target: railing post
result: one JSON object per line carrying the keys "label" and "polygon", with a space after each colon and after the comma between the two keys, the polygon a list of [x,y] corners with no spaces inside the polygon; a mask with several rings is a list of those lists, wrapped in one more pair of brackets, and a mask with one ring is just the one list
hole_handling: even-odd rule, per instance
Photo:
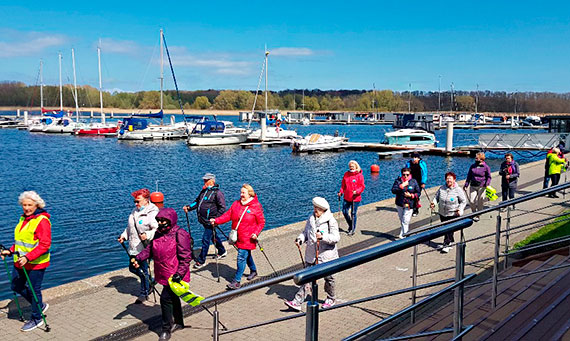
{"label": "railing post", "polygon": [[306,332],[305,341],[318,341],[318,322],[319,317],[318,288],[316,281],[312,281],[311,286],[312,290],[311,299],[307,304],[306,319]]}
{"label": "railing post", "polygon": [[[417,270],[418,254],[417,245],[414,245],[413,252],[413,257],[412,278],[412,287],[416,287],[417,283]],[[413,306],[416,302],[416,294],[417,296],[416,290],[412,291],[411,303]],[[415,310],[412,310],[411,313],[410,317],[411,321],[411,324],[415,323]]]}
{"label": "railing post", "polygon": [[511,206],[508,206],[507,209],[506,225],[505,236],[505,245],[504,254],[505,252],[504,260],[504,264],[503,269],[505,270],[508,266],[508,257],[510,232],[511,214]]}
{"label": "railing post", "polygon": [[217,303],[213,314],[213,341],[219,341],[219,312],[217,309]]}
{"label": "railing post", "polygon": [[501,220],[501,216],[497,214],[496,232],[495,236],[494,259],[493,267],[492,290],[492,309],[496,308],[497,288],[498,266],[499,260],[500,240]]}
{"label": "railing post", "polygon": [[[456,336],[462,332],[463,324],[463,313],[464,291],[464,285],[462,284],[454,289],[454,315],[453,322],[454,336]],[[456,258],[455,281],[458,282],[464,278],[465,256],[465,248],[466,244],[463,238],[463,233],[461,233],[461,242],[457,244],[456,253]]]}

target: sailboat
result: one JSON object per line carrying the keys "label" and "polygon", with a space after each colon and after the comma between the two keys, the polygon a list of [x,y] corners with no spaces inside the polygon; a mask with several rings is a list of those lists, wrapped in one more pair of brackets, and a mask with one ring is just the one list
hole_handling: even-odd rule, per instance
{"label": "sailboat", "polygon": [[118,125],[110,124],[106,123],[105,115],[103,109],[102,82],[101,69],[101,47],[99,46],[97,47],[98,57],[99,86],[100,107],[101,113],[101,122],[92,122],[85,127],[79,129],[75,131],[75,134],[81,136],[93,136],[115,134],[117,133],[119,127]]}
{"label": "sailboat", "polygon": [[[119,129],[118,138],[120,140],[160,140],[181,139],[186,137],[189,128],[186,122],[179,123],[175,123],[173,117],[171,117],[171,124],[164,124],[163,119],[164,115],[163,110],[163,94],[164,72],[163,68],[164,62],[164,38],[163,31],[161,28],[160,33],[160,73],[160,111],[156,113],[149,112],[149,114],[132,114],[129,118],[125,119]],[[149,119],[160,120],[160,124],[149,123]]]}
{"label": "sailboat", "polygon": [[[63,93],[61,67],[62,57],[60,52],[58,56],[59,62],[59,78],[60,100],[60,107],[59,111],[55,110],[45,109],[43,101],[43,61],[40,61],[40,96],[41,116],[29,120],[27,128],[29,132],[44,132],[47,126],[52,126],[53,131],[58,127],[67,127],[72,121],[67,116],[63,109]],[[67,130],[67,128],[63,128],[63,129]]]}
{"label": "sailboat", "polygon": [[209,120],[205,117],[199,122],[198,121],[188,136],[187,144],[191,146],[204,146],[227,145],[242,143],[246,141],[249,133],[247,129],[235,127],[231,122],[213,120]]}
{"label": "sailboat", "polygon": [[[275,121],[275,128],[267,128],[267,114],[269,113],[268,108],[268,61],[269,51],[265,47],[265,58],[262,73],[265,69],[265,115],[261,115],[260,120],[261,128],[253,131],[246,137],[250,140],[281,139],[292,139],[298,137],[297,132],[293,130],[288,130],[281,127],[282,121],[279,119]],[[257,90],[256,92],[256,96],[254,100],[251,117],[253,117],[257,98]],[[259,80],[261,81],[261,75]],[[258,88],[259,90],[259,83]]]}

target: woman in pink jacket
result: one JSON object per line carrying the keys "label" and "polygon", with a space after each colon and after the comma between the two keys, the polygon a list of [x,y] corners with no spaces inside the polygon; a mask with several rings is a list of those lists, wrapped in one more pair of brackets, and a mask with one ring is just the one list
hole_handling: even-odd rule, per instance
{"label": "woman in pink jacket", "polygon": [[225,213],[216,219],[210,219],[210,223],[220,225],[232,220],[232,230],[237,230],[237,241],[235,245],[238,249],[237,266],[237,270],[233,281],[227,285],[228,289],[233,290],[239,288],[242,275],[244,273],[246,264],[250,269],[250,273],[247,277],[247,280],[252,280],[257,276],[257,272],[255,264],[252,257],[251,251],[256,249],[257,239],[265,224],[265,219],[263,213],[263,209],[252,187],[248,184],[244,184],[241,189],[240,195],[240,199],[235,201]]}
{"label": "woman in pink jacket", "polygon": [[344,199],[342,209],[342,211],[348,226],[348,235],[354,235],[356,228],[357,213],[358,207],[361,201],[361,195],[365,188],[364,179],[361,168],[357,162],[352,159],[349,163],[349,170],[344,175],[341,184],[341,188],[338,194],[339,200],[342,195],[344,195]]}

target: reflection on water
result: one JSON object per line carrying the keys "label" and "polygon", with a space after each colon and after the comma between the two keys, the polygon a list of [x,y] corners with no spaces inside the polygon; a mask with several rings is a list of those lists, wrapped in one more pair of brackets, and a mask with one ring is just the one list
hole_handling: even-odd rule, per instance
{"label": "reflection on water", "polygon": [[[268,229],[303,220],[312,211],[311,200],[316,195],[325,197],[336,212],[337,191],[349,160],[357,160],[363,168],[366,186],[363,198],[365,204],[391,197],[391,185],[406,160],[400,158],[378,161],[376,152],[351,152],[295,155],[286,147],[259,147],[244,149],[235,146],[213,147],[189,147],[182,141],[159,141],[155,142],[119,141],[110,138],[31,134],[26,131],[0,130],[0,190],[4,199],[0,204],[0,243],[11,245],[13,237],[13,230],[21,213],[17,200],[19,192],[35,189],[46,200],[48,212],[52,214],[53,231],[52,262],[45,279],[46,288],[127,266],[127,260],[116,239],[127,223],[126,219],[133,205],[130,193],[145,186],[154,191],[157,179],[167,205],[175,208],[180,215],[178,224],[186,228],[186,221],[180,208],[195,199],[203,184],[201,177],[205,172],[213,172],[226,195],[228,207],[238,196],[242,183],[250,183],[258,194],[265,211]],[[295,126],[299,133],[303,135],[313,132],[333,134],[337,129],[353,141],[380,141],[387,126],[331,126]],[[428,186],[443,184],[443,174],[450,169],[456,172],[459,178],[464,178],[472,160],[465,158],[447,158],[435,156],[425,156],[429,171]],[[190,218],[192,233],[198,247],[202,229],[192,211]],[[6,276],[0,276],[0,298],[9,296]],[[501,162],[500,156],[489,155],[488,163],[494,172]],[[380,163],[380,175],[371,175],[369,169],[373,163]],[[443,141],[445,132],[437,132],[437,138]],[[521,164],[532,159],[517,159]]]}

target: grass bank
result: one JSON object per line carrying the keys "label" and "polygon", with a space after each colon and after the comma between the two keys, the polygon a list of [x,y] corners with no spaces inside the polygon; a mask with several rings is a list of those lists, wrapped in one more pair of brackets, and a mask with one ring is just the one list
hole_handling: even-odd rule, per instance
{"label": "grass bank", "polygon": [[570,235],[570,210],[566,210],[563,215],[555,219],[555,221],[543,227],[529,236],[523,240],[515,244],[513,248],[515,249],[519,249],[529,245]]}

